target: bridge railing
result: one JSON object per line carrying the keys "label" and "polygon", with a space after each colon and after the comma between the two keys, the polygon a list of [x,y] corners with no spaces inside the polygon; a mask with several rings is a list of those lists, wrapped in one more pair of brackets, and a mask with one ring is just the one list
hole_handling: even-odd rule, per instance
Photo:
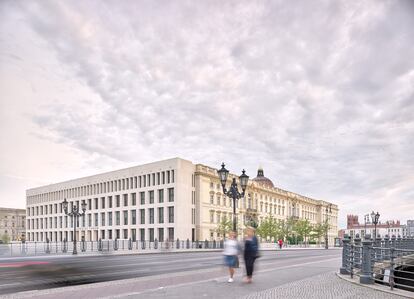
{"label": "bridge railing", "polygon": [[[153,241],[145,240],[119,239],[113,240],[83,241],[76,241],[76,248],[77,254],[132,252],[137,252],[177,251],[196,250],[204,249],[205,250],[215,250],[224,248],[224,241],[220,240],[214,240],[194,241],[177,239],[173,241],[159,241],[155,238]],[[16,242],[8,244],[0,244],[0,257],[23,256],[33,255],[72,254],[74,245],[73,241],[52,242],[48,241],[46,242]]]}
{"label": "bridge railing", "polygon": [[369,234],[362,241],[357,234],[355,239],[344,238],[343,243],[341,274],[350,275],[351,277],[358,276],[361,284],[371,284],[376,283],[391,287],[391,290],[398,288],[414,292],[414,237],[393,237],[386,236],[383,238],[378,237],[372,240]]}

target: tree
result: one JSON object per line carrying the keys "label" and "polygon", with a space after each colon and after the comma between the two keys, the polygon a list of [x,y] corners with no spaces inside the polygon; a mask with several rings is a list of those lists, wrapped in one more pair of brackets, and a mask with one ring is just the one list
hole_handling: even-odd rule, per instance
{"label": "tree", "polygon": [[256,232],[261,238],[266,239],[270,237],[276,239],[280,233],[279,230],[279,226],[277,220],[271,215],[269,216],[268,216],[264,219],[263,220],[257,228]]}
{"label": "tree", "polygon": [[310,223],[307,219],[299,219],[301,220],[297,220],[295,223],[294,229],[300,238],[301,237],[304,241],[306,245],[306,239],[309,235],[312,230],[312,227]]}
{"label": "tree", "polygon": [[320,238],[325,235],[326,230],[327,226],[325,222],[324,224],[319,223],[314,226],[313,227],[311,234],[314,237],[320,241]]}
{"label": "tree", "polygon": [[231,219],[228,219],[223,217],[221,221],[217,224],[216,233],[217,233],[223,236],[223,238],[225,238],[227,233],[233,229],[233,224]]}
{"label": "tree", "polygon": [[1,240],[4,241],[2,242],[6,244],[9,243],[10,239],[9,235],[6,233],[7,234],[3,234],[1,238]]}

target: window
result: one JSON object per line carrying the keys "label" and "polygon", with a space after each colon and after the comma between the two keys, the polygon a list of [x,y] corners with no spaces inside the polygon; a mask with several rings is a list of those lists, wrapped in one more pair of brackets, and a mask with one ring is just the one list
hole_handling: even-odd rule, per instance
{"label": "window", "polygon": [[148,241],[153,242],[154,242],[154,228],[150,228],[149,231],[149,236],[150,240]]}
{"label": "window", "polygon": [[153,173],[152,176],[152,184],[154,187],[155,183],[155,173]]}
{"label": "window", "polygon": [[169,240],[174,240],[174,228],[168,228],[168,236]]}
{"label": "window", "polygon": [[98,220],[98,213],[94,213],[94,218],[95,222],[94,220],[95,227],[96,226],[100,225],[98,223],[99,218]]}
{"label": "window", "polygon": [[159,207],[158,210],[158,223],[162,224],[163,222],[164,224],[164,209],[163,207]]}
{"label": "window", "polygon": [[150,208],[149,211],[149,222],[150,224],[154,224],[154,208]]}
{"label": "window", "polygon": [[162,175],[162,184],[165,184],[165,173],[163,170]]}
{"label": "window", "polygon": [[[91,227],[92,225],[92,214],[88,214],[88,226]],[[65,217],[66,229],[67,227],[67,216],[65,216]]]}
{"label": "window", "polygon": [[140,203],[141,205],[145,204],[145,192],[140,192]]}
{"label": "window", "polygon": [[88,199],[88,210],[92,210],[92,199]]}
{"label": "window", "polygon": [[115,212],[116,219],[116,223],[114,224],[119,225],[120,225],[120,212],[118,211]]}
{"label": "window", "polygon": [[116,201],[116,207],[120,207],[120,195],[116,195],[115,197]]}
{"label": "window", "polygon": [[124,207],[128,206],[128,194],[124,194],[123,197],[123,205]]}
{"label": "window", "polygon": [[98,198],[94,198],[94,209],[98,210],[96,209],[100,208],[98,206]]}
{"label": "window", "polygon": [[128,229],[123,229],[123,237],[124,239],[128,239]]}
{"label": "window", "polygon": [[150,204],[154,203],[154,191],[152,190],[153,191],[149,191],[149,202]]}
{"label": "window", "polygon": [[169,223],[174,223],[174,207],[168,207],[168,215]]}
{"label": "window", "polygon": [[158,171],[157,176],[157,185],[160,185],[160,174]]}
{"label": "window", "polygon": [[145,209],[140,209],[140,224],[145,224]]}
{"label": "window", "polygon": [[112,208],[113,207],[112,202],[112,196],[109,196],[108,199],[108,204],[109,208]]}
{"label": "window", "polygon": [[112,226],[112,212],[108,212],[108,226]]}
{"label": "window", "polygon": [[103,211],[101,214],[101,225],[103,226],[107,225],[105,223],[105,214]]}
{"label": "window", "polygon": [[145,229],[140,229],[140,239],[141,241],[145,241]]}
{"label": "window", "polygon": [[123,223],[124,225],[128,225],[128,211],[123,211]]}
{"label": "window", "polygon": [[221,200],[220,196],[217,196],[217,205],[220,205],[220,200]]}
{"label": "window", "polygon": [[132,225],[135,225],[136,223],[136,210],[132,210],[131,213]]}
{"label": "window", "polygon": [[212,194],[210,194],[210,204],[214,204],[214,195]]}
{"label": "window", "polygon": [[214,211],[210,211],[210,223],[214,223]]}
{"label": "window", "polygon": [[164,229],[162,228],[158,228],[158,239],[160,242],[164,242]]}
{"label": "window", "polygon": [[104,209],[105,209],[105,197],[101,197],[101,208]]}
{"label": "window", "polygon": [[132,201],[132,205],[135,206],[136,204],[136,193],[131,193]]}
{"label": "window", "polygon": [[171,183],[170,182],[170,171],[167,171],[167,184]]}
{"label": "window", "polygon": [[159,203],[163,203],[164,201],[164,189],[159,189],[158,192],[158,201]]}
{"label": "window", "polygon": [[173,202],[174,200],[174,188],[168,188],[168,200],[169,202]]}

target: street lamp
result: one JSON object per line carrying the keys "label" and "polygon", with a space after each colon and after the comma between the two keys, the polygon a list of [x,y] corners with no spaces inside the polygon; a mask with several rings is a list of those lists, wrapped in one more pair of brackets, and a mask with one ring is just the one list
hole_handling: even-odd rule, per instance
{"label": "street lamp", "polygon": [[373,211],[372,210],[371,217],[372,222],[374,225],[374,240],[376,240],[377,236],[377,230],[376,228],[379,220],[380,214],[378,212],[376,213]]}
{"label": "street lamp", "polygon": [[81,205],[82,213],[79,211],[79,207],[75,205],[72,206],[72,211],[68,213],[68,203],[66,199],[66,197],[62,203],[63,209],[66,215],[72,217],[73,225],[74,229],[73,236],[73,253],[71,254],[75,255],[77,254],[76,241],[76,226],[78,217],[83,216],[85,215],[86,207],[86,203],[84,200]]}
{"label": "street lamp", "polygon": [[369,223],[369,219],[370,215],[369,214],[365,214],[364,217],[364,236],[366,235],[367,227],[367,223]]}
{"label": "street lamp", "polygon": [[328,217],[328,213],[331,214],[331,208],[332,204],[328,204],[330,205],[326,206],[325,213],[326,211],[325,228],[325,249],[328,249],[329,245],[328,247],[328,232],[329,228]]}
{"label": "street lamp", "polygon": [[236,213],[236,200],[244,197],[246,188],[248,183],[249,176],[245,175],[245,170],[243,168],[242,173],[239,178],[242,191],[242,193],[239,192],[237,185],[236,178],[233,178],[233,180],[229,190],[226,189],[226,184],[229,172],[225,167],[224,161],[221,166],[221,169],[217,171],[219,176],[220,181],[222,186],[224,195],[225,195],[233,199],[233,230],[236,231],[237,222]]}

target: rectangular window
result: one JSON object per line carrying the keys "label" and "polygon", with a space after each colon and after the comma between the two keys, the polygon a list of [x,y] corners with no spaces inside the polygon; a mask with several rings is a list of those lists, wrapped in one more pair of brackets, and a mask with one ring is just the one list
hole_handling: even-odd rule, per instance
{"label": "rectangular window", "polygon": [[149,231],[149,236],[150,240],[148,241],[153,242],[154,242],[154,228],[150,228]]}
{"label": "rectangular window", "polygon": [[140,192],[140,204],[143,205],[145,204],[145,192]]}
{"label": "rectangular window", "polygon": [[92,210],[92,199],[88,199],[88,210]]}
{"label": "rectangular window", "polygon": [[174,200],[174,188],[168,188],[168,200],[169,202],[173,202]]}
{"label": "rectangular window", "polygon": [[123,223],[124,225],[128,225],[128,211],[123,211]]}
{"label": "rectangular window", "polygon": [[108,226],[112,226],[112,212],[108,212]]}
{"label": "rectangular window", "polygon": [[103,226],[107,225],[105,223],[105,214],[103,211],[101,214],[101,225]]}
{"label": "rectangular window", "polygon": [[142,186],[142,178],[143,177],[139,176],[139,188],[143,187]]}
{"label": "rectangular window", "polygon": [[145,224],[145,209],[140,209],[140,224]]}
{"label": "rectangular window", "polygon": [[95,222],[94,220],[95,226],[96,226],[100,225],[98,223],[99,218],[98,220],[98,213],[95,213],[94,216]]}
{"label": "rectangular window", "polygon": [[[92,227],[92,214],[88,214],[88,226],[91,227]],[[66,224],[66,229],[67,227],[67,218],[65,215],[66,222],[65,220]]]}
{"label": "rectangular window", "polygon": [[171,183],[170,182],[170,171],[167,171],[167,184]]}
{"label": "rectangular window", "polygon": [[146,175],[143,175],[143,186],[146,187]]}
{"label": "rectangular window", "polygon": [[101,197],[101,209],[105,209],[105,197]]}
{"label": "rectangular window", "polygon": [[157,185],[160,185],[160,174],[161,173],[157,172]]}
{"label": "rectangular window", "polygon": [[149,191],[149,202],[150,204],[154,203],[154,191],[152,190],[153,191]]}
{"label": "rectangular window", "polygon": [[169,240],[174,240],[174,228],[168,228],[168,236]]}
{"label": "rectangular window", "polygon": [[135,225],[136,223],[136,210],[131,210],[131,213],[132,225]]}
{"label": "rectangular window", "polygon": [[174,170],[171,170],[171,178],[173,184],[174,182]]}
{"label": "rectangular window", "polygon": [[164,201],[164,189],[159,189],[158,192],[158,201],[159,203],[163,203]]}
{"label": "rectangular window", "polygon": [[128,206],[128,194],[124,194],[123,197],[123,201],[124,207]]}
{"label": "rectangular window", "polygon": [[149,211],[149,222],[150,224],[154,224],[154,208],[150,208]]}
{"label": "rectangular window", "polygon": [[98,198],[94,198],[94,209],[98,210],[96,209],[100,208],[98,206]]}
{"label": "rectangular window", "polygon": [[120,225],[120,213],[121,212],[117,211],[115,213],[116,219],[115,225],[116,223],[116,225]]}
{"label": "rectangular window", "polygon": [[135,206],[136,206],[136,193],[131,193],[132,201],[132,205]]}
{"label": "rectangular window", "polygon": [[152,184],[154,187],[155,183],[155,173],[153,173],[152,176]]}
{"label": "rectangular window", "polygon": [[116,195],[115,197],[116,201],[116,207],[120,207],[120,195]]}
{"label": "rectangular window", "polygon": [[140,229],[140,239],[141,241],[145,241],[145,229]]}
{"label": "rectangular window", "polygon": [[168,207],[168,215],[169,223],[174,223],[174,207]]}
{"label": "rectangular window", "polygon": [[212,194],[210,194],[210,204],[214,204],[214,195]]}
{"label": "rectangular window", "polygon": [[112,196],[109,196],[108,199],[108,204],[109,208],[112,208],[113,207],[112,202]]}
{"label": "rectangular window", "polygon": [[163,170],[162,175],[162,184],[165,184],[165,173]]}
{"label": "rectangular window", "polygon": [[123,229],[123,237],[124,239],[128,239],[128,229]]}
{"label": "rectangular window", "polygon": [[164,229],[162,228],[158,228],[158,239],[160,242],[164,242]]}
{"label": "rectangular window", "polygon": [[159,207],[158,210],[158,223],[162,224],[163,222],[164,224],[164,209],[163,207]]}

